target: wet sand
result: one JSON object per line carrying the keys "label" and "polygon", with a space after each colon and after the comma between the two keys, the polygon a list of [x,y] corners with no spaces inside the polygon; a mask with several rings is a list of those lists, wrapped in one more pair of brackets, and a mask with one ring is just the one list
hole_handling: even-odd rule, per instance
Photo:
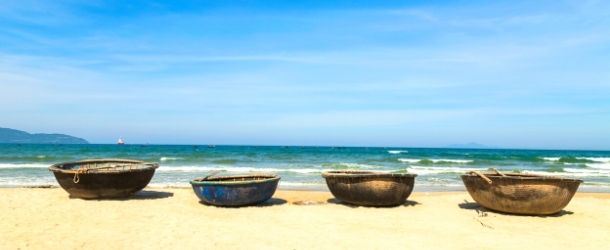
{"label": "wet sand", "polygon": [[90,200],[70,199],[61,188],[2,188],[0,192],[0,249],[228,249],[404,249],[408,248],[427,249],[431,248],[470,249],[607,249],[610,236],[610,193],[579,193],[560,215],[543,217],[507,215],[484,210],[476,205],[466,192],[427,193],[414,193],[403,206],[388,208],[354,207],[338,203],[329,192],[279,190],[272,200],[260,206],[240,208],[219,208],[200,204],[191,189],[148,189],[127,200]]}

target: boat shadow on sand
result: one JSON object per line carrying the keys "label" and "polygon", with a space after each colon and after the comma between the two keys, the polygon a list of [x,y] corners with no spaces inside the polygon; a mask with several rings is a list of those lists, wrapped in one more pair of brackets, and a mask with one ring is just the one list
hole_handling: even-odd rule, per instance
{"label": "boat shadow on sand", "polygon": [[475,211],[480,217],[484,217],[487,216],[487,213],[491,213],[512,216],[519,216],[542,217],[561,217],[566,215],[570,215],[574,214],[574,212],[566,210],[562,210],[559,212],[555,214],[547,215],[530,215],[514,214],[497,211],[485,208],[475,202],[470,202],[464,199],[463,203],[458,204],[458,207],[462,209]]}
{"label": "boat shadow on sand", "polygon": [[[115,200],[119,201],[136,200],[151,200],[168,198],[173,197],[174,194],[170,192],[158,191],[145,190],[137,192],[136,193],[130,196],[122,198],[115,198],[93,199],[84,199],[87,200]],[[70,196],[70,199],[81,199],[79,198]]]}
{"label": "boat shadow on sand", "polygon": [[202,201],[199,201],[200,204],[207,206],[213,207],[232,208],[254,207],[268,207],[273,206],[286,204],[288,200],[277,198],[270,198],[270,199],[262,203],[254,205],[238,206],[218,206],[211,204],[206,203]]}
{"label": "boat shadow on sand", "polygon": [[407,200],[402,204],[395,206],[361,206],[343,202],[340,200],[335,198],[331,198],[327,200],[328,205],[329,204],[336,204],[341,205],[352,208],[365,207],[383,208],[387,208],[406,207],[410,207],[420,205],[422,204],[416,201],[408,200]]}

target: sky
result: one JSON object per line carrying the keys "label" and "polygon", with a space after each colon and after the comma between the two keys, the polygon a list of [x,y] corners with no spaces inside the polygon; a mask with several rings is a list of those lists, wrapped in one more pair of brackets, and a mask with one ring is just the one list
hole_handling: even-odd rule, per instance
{"label": "sky", "polygon": [[610,149],[610,1],[230,1],[57,1],[0,0],[0,126],[41,133],[65,133],[84,138],[94,143],[114,143],[121,136],[129,143],[176,144],[396,146],[436,147],[473,142],[497,147],[561,149]]}

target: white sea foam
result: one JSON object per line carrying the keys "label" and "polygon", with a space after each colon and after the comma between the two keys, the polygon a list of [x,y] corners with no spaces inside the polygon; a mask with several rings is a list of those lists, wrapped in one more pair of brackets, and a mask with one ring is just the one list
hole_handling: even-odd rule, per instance
{"label": "white sea foam", "polygon": [[610,157],[577,157],[577,159],[586,160],[594,162],[595,163],[586,163],[585,165],[588,167],[596,169],[609,169],[610,171]]}
{"label": "white sea foam", "polygon": [[400,162],[409,163],[419,163],[426,160],[430,161],[434,163],[447,163],[466,164],[471,163],[474,161],[473,160],[453,159],[421,159],[405,158],[402,158],[398,159]]}
{"label": "white sea foam", "polygon": [[533,174],[551,176],[572,177],[599,177],[608,176],[608,174],[591,172],[577,171],[577,170],[573,168],[571,172],[549,172],[543,171],[525,170],[521,172],[528,174]]}
{"label": "white sea foam", "polygon": [[582,164],[584,163],[571,163],[563,162],[563,165],[574,166],[584,165]]}
{"label": "white sea foam", "polygon": [[571,168],[564,168],[563,170],[568,173],[574,173],[581,174],[579,173],[591,174],[591,176],[610,176],[610,169],[591,169]]}
{"label": "white sea foam", "polygon": [[59,187],[59,186],[56,181],[50,182],[31,181],[30,183],[29,181],[23,182],[14,182],[16,181],[6,182],[0,181],[0,187],[6,187],[10,188],[15,187]]}
{"label": "white sea foam", "polygon": [[483,168],[471,168],[449,167],[434,167],[416,166],[412,166],[408,168],[407,167],[407,172],[412,173],[414,173],[420,175],[428,175],[444,173],[463,173],[471,171],[484,171],[487,169]]}
{"label": "white sea foam", "polygon": [[304,174],[317,173],[333,169],[298,168],[266,168],[244,167],[237,167],[215,166],[177,166],[175,167],[161,167],[156,171],[161,172],[204,172],[215,171],[238,172],[292,172]]}
{"label": "white sea foam", "polygon": [[451,159],[431,159],[432,162],[435,163],[447,162],[448,163],[455,163],[464,164],[471,163],[474,161],[472,160]]}
{"label": "white sea foam", "polygon": [[605,162],[607,163],[590,163],[584,164],[588,167],[598,169],[606,169],[610,170],[610,162]]}
{"label": "white sea foam", "polygon": [[390,154],[397,154],[408,153],[408,151],[406,150],[388,150],[390,151],[386,151]]}
{"label": "white sea foam", "polygon": [[164,162],[167,161],[173,161],[181,159],[182,158],[176,157],[162,157],[161,156],[160,161]]}
{"label": "white sea foam", "polygon": [[14,169],[33,168],[47,168],[51,165],[50,164],[30,163],[0,163],[0,169]]}
{"label": "white sea foam", "polygon": [[0,187],[13,187],[36,186],[58,186],[56,181],[51,175],[46,177],[36,177],[20,176],[0,177]]}
{"label": "white sea foam", "polygon": [[[541,175],[573,177],[610,177],[610,170],[602,169],[590,169],[568,168],[564,168],[564,172],[548,172],[544,171],[524,170],[523,173],[537,174]],[[470,171],[485,171],[488,169],[482,168],[471,168],[449,167],[436,167],[416,166],[412,166],[406,169],[410,173],[415,173],[419,175],[431,175],[445,173],[464,173]]]}
{"label": "white sea foam", "polygon": [[547,161],[551,161],[555,162],[560,160],[562,158],[560,157],[540,157],[544,160]]}
{"label": "white sea foam", "polygon": [[587,160],[595,162],[606,163],[610,163],[610,157],[576,157],[576,159]]}
{"label": "white sea foam", "polygon": [[574,168],[563,168],[564,173],[565,172],[572,173],[581,173],[581,172],[596,173],[600,171],[596,170],[586,169]]}
{"label": "white sea foam", "polygon": [[381,166],[356,163],[336,163],[332,164],[325,164],[317,167],[303,168],[284,168],[262,167],[246,167],[234,166],[218,165],[196,166],[197,165],[189,166],[162,166],[156,171],[161,172],[204,172],[215,171],[238,172],[289,172],[305,174],[321,173],[324,171],[336,170],[337,168],[356,169],[366,169],[378,171],[384,168]]}
{"label": "white sea foam", "polygon": [[383,168],[380,166],[367,164],[353,163],[338,163],[336,164],[330,164],[333,166],[343,166],[348,168],[367,169],[374,169]]}
{"label": "white sea foam", "polygon": [[398,161],[406,163],[417,163],[422,160],[420,159],[415,159],[405,158],[402,158],[398,159]]}
{"label": "white sea foam", "polygon": [[[610,169],[610,157],[575,157],[576,159],[581,160],[585,160],[593,162],[594,163],[562,163],[565,165],[581,165],[583,164],[591,168],[606,169]],[[548,161],[556,162],[560,161],[561,157],[542,157],[543,160]]]}

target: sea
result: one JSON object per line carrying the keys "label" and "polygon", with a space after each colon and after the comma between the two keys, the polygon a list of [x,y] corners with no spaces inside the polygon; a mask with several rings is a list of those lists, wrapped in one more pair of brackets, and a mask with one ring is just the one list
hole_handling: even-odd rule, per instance
{"label": "sea", "polygon": [[594,192],[610,192],[610,151],[539,150],[500,149],[411,148],[387,147],[323,147],[301,146],[222,146],[200,145],[74,145],[0,144],[0,187],[17,187],[58,186],[48,166],[57,163],[95,158],[121,158],[141,160],[160,164],[149,186],[156,187],[189,187],[189,181],[195,178],[205,176],[213,172],[226,175],[256,172],[274,173],[281,177],[280,188],[289,189],[326,190],[326,184],[320,173],[327,170],[341,170],[348,169],[417,173],[415,191],[452,191],[465,190],[459,176],[469,171],[480,171],[494,168],[503,171],[538,174],[575,178],[583,180],[580,190]]}

